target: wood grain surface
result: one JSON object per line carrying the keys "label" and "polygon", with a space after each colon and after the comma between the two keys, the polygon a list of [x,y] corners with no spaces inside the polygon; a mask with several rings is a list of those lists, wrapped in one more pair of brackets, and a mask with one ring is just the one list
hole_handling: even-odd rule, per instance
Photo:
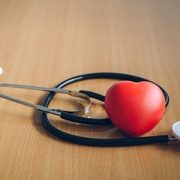
{"label": "wood grain surface", "polygon": [[[159,125],[146,135],[171,134],[171,125],[180,118],[180,0],[67,0],[0,0],[0,66],[4,68],[4,73],[0,78],[1,83],[5,82],[23,84],[31,84],[52,87],[65,79],[78,74],[94,72],[120,72],[143,76],[160,84],[169,92],[171,100],[165,115]],[[0,98],[0,180],[95,180],[146,179],[180,180],[180,147],[167,145],[151,145],[134,147],[100,148],[83,146],[69,143],[55,138],[44,130],[39,119],[39,112]],[[120,132],[113,127],[85,127],[67,123],[51,115],[51,119],[56,126],[70,132],[81,135],[95,137],[110,137],[121,136]],[[115,81],[105,80],[94,80],[75,84],[66,88],[77,90],[81,89],[94,91],[105,94],[106,90]],[[1,92],[35,103],[41,103],[46,93],[24,90],[1,88]],[[71,108],[78,108],[77,102],[67,97],[58,95],[51,104],[52,107]],[[97,117],[106,117],[102,104],[94,101],[90,116]]]}

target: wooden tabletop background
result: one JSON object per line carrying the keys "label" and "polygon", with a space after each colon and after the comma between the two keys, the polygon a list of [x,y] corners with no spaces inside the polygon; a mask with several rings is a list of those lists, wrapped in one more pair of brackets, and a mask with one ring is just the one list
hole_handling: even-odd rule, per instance
{"label": "wooden tabletop background", "polygon": [[[180,1],[176,0],[62,0],[0,0],[0,66],[4,68],[4,73],[0,78],[1,83],[5,82],[23,84],[29,84],[53,87],[66,78],[84,73],[99,72],[119,72],[143,76],[160,84],[169,92],[171,100],[165,115],[160,123],[150,132],[145,135],[171,134],[171,125],[180,118]],[[154,179],[173,180],[180,179],[180,146],[152,145],[133,147],[101,148],[78,145],[63,141],[52,136],[41,125],[39,112],[0,98],[0,180],[74,180],[78,179],[87,180]],[[75,134],[94,137],[110,137],[121,136],[120,132],[112,126],[102,127],[85,127],[67,123],[54,116],[50,116],[51,121],[59,128]],[[47,93],[24,90],[2,88],[1,92],[35,103],[41,103]],[[81,89],[94,91],[104,94],[108,87],[115,81],[105,80],[94,80],[75,84],[66,88],[77,90]],[[79,106],[74,100],[65,96],[57,95],[51,105],[52,107],[75,109]],[[106,117],[102,103],[94,102],[90,113],[92,117]]]}

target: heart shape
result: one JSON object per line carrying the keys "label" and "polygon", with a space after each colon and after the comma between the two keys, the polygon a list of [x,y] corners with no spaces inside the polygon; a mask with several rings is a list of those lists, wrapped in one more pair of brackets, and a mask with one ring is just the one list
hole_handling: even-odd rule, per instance
{"label": "heart shape", "polygon": [[106,94],[105,101],[105,108],[109,117],[114,124],[122,131],[132,136],[139,136],[145,134],[156,126],[162,118],[165,111],[165,99],[161,90],[158,86],[150,82],[144,81],[138,83],[130,81],[120,81],[109,88]]}

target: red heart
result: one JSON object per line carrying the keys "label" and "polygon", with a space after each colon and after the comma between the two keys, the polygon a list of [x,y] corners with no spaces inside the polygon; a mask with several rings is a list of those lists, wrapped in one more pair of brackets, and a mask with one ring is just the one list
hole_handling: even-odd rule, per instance
{"label": "red heart", "polygon": [[143,81],[138,83],[129,81],[122,81],[115,84],[109,88],[106,94],[105,101],[105,108],[111,121],[122,131],[130,135],[135,136],[139,136],[144,134],[154,128],[158,124],[162,117],[165,111],[165,99],[161,90],[158,86],[150,82]]}

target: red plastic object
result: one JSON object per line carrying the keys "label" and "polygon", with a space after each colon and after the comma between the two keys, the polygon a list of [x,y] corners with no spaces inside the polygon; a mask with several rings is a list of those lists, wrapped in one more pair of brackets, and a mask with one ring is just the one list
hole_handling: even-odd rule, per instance
{"label": "red plastic object", "polygon": [[138,83],[129,81],[120,81],[109,88],[106,94],[105,101],[105,108],[111,121],[122,131],[132,136],[139,136],[144,134],[153,129],[159,122],[163,116],[165,109],[165,99],[161,90],[159,87],[152,83],[144,81]]}

